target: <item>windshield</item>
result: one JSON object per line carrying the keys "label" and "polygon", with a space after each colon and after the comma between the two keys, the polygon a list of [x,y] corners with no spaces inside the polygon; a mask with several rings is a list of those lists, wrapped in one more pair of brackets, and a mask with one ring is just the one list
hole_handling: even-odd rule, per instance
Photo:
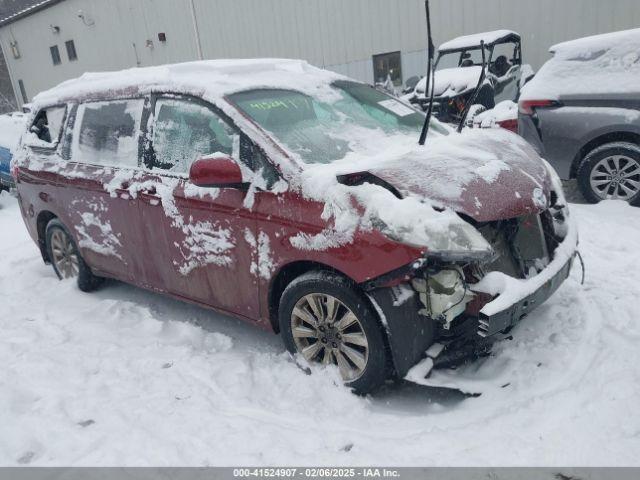
{"label": "windshield", "polygon": [[[331,85],[337,94],[337,100],[329,102],[291,90],[269,89],[251,90],[230,95],[229,99],[243,112],[293,152],[298,154],[305,163],[329,163],[344,158],[349,152],[358,149],[359,143],[369,142],[374,143],[384,137],[400,134],[415,136],[416,143],[426,116],[396,99],[366,85],[353,82],[341,81]],[[431,129],[441,134],[448,134],[448,130],[436,122],[431,122]]]}
{"label": "windshield", "polygon": [[[462,51],[445,52],[440,54],[436,66],[436,71],[444,69],[461,67],[478,66],[482,66],[482,53],[480,47],[475,48]],[[487,60],[489,57],[489,53],[487,50],[485,53]]]}

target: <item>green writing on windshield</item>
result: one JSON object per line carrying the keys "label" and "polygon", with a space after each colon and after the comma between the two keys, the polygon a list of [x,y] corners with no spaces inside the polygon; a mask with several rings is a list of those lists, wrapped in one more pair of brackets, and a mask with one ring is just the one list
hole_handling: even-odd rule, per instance
{"label": "green writing on windshield", "polygon": [[293,108],[297,109],[306,107],[308,103],[306,99],[287,99],[283,100],[269,100],[257,102],[251,102],[248,106],[252,109],[265,111],[275,109],[289,109]]}

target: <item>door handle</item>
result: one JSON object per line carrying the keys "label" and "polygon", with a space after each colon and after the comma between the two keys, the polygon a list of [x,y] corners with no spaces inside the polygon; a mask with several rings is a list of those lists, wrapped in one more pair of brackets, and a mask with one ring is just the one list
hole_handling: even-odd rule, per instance
{"label": "door handle", "polygon": [[139,197],[139,199],[152,206],[157,206],[161,204],[161,198],[156,195],[154,195],[155,191],[154,189],[153,193],[147,192],[140,192]]}
{"label": "door handle", "polygon": [[120,188],[119,189],[115,189],[115,190],[117,197],[122,199],[129,200],[132,198],[130,193],[128,189]]}

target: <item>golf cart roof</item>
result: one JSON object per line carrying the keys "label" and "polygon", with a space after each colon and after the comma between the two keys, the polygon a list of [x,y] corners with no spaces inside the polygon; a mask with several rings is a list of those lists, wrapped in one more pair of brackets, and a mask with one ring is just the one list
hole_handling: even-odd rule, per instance
{"label": "golf cart roof", "polygon": [[485,46],[492,46],[499,43],[510,41],[520,41],[520,35],[514,31],[508,30],[497,30],[495,31],[487,32],[458,37],[444,43],[439,48],[439,52],[448,51],[454,51],[463,50],[480,46],[480,42],[484,40]]}

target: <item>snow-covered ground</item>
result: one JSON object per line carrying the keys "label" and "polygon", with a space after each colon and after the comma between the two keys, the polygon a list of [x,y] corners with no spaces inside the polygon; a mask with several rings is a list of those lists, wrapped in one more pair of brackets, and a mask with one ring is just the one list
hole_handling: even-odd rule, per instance
{"label": "snow-covered ground", "polygon": [[578,220],[587,272],[584,286],[579,285],[580,271],[577,267],[555,296],[514,330],[513,339],[497,345],[494,356],[460,370],[458,374],[484,393],[472,399],[455,392],[405,384],[391,387],[371,398],[357,398],[337,383],[337,372],[327,371],[306,375],[288,360],[278,337],[233,319],[113,281],[94,294],[81,294],[72,282],[59,282],[50,267],[43,264],[23,225],[15,199],[3,194],[0,198],[0,313],[0,465],[236,465],[240,464],[465,465],[640,465],[640,320],[637,307],[640,290],[640,210],[619,202],[573,206],[573,214]]}

